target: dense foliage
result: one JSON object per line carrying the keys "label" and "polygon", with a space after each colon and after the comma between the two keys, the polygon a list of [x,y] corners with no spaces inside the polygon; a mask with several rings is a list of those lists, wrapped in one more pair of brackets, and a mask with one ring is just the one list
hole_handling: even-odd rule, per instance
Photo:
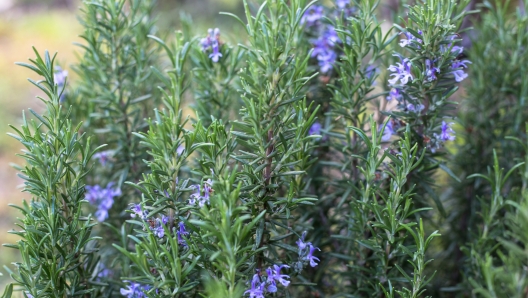
{"label": "dense foliage", "polygon": [[[243,1],[245,18],[223,12],[240,23],[238,44],[230,43],[229,31],[216,28],[196,33],[190,17],[182,17],[182,30],[165,39],[156,31],[153,0],[84,0],[79,20],[84,27],[75,83],[67,81],[68,73],[47,53],[22,64],[43,79],[30,82],[44,92],[45,111],[17,128],[13,136],[24,145],[26,165],[18,168],[32,199],[21,206],[20,242],[6,245],[19,250],[23,261],[8,270],[15,282],[7,287],[5,297],[20,289],[25,297],[340,297],[482,297],[525,297],[528,290],[528,191],[528,148],[525,103],[528,91],[528,20],[521,7],[514,15],[503,2],[485,3],[469,50],[461,46],[464,19],[474,12],[468,10],[469,0],[423,0],[396,8],[391,28],[379,20],[379,0],[340,0],[323,2],[300,0]],[[466,83],[465,94],[456,93],[461,83]]]}

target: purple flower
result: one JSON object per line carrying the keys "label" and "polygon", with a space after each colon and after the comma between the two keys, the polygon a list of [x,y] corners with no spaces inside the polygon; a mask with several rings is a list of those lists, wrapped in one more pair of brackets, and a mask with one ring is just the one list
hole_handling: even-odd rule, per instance
{"label": "purple flower", "polygon": [[345,9],[347,5],[349,5],[350,4],[350,0],[336,0],[336,6],[340,9]]}
{"label": "purple flower", "polygon": [[254,274],[251,284],[251,288],[243,293],[245,294],[243,295],[248,294],[250,298],[264,298],[265,286],[265,282],[261,282],[258,274]]}
{"label": "purple flower", "polygon": [[98,209],[95,213],[97,220],[101,222],[108,218],[108,212],[111,208],[114,202],[114,198],[121,195],[121,191],[119,188],[113,189],[113,183],[109,183],[106,188],[102,189],[99,185],[91,186],[86,186],[86,198],[91,204],[96,205]]}
{"label": "purple flower", "polygon": [[54,82],[60,87],[65,85],[67,76],[68,76],[68,71],[64,70],[59,66],[56,66],[54,72]]}
{"label": "purple flower", "polygon": [[419,113],[424,110],[425,106],[422,104],[415,105],[413,104],[408,104],[407,106],[407,110],[410,111],[414,112]]}
{"label": "purple flower", "polygon": [[[440,50],[443,54],[444,53],[450,49],[451,53],[457,55],[463,52],[464,48],[460,46],[453,46],[453,42],[450,43],[446,45],[440,45]],[[458,36],[456,35],[452,35],[448,37],[447,40],[452,41]]]}
{"label": "purple flower", "polygon": [[453,141],[455,138],[453,129],[450,126],[452,123],[447,124],[445,121],[442,121],[441,132],[440,136],[440,140],[445,141]]}
{"label": "purple flower", "polygon": [[320,135],[322,126],[319,122],[314,122],[310,128],[308,133],[310,136],[313,135]]}
{"label": "purple flower", "polygon": [[[402,39],[399,44],[402,47],[404,47],[412,44],[412,41],[414,41],[418,43],[422,43],[422,40],[418,38],[415,37],[412,33],[408,32],[402,32],[399,34],[403,33],[408,38],[406,39]],[[417,32],[421,35],[424,33],[420,30]],[[419,49],[419,46],[418,47]]]}
{"label": "purple flower", "polygon": [[167,225],[169,222],[169,217],[164,215],[162,215],[161,222],[165,225]]}
{"label": "purple flower", "polygon": [[209,56],[214,63],[218,62],[220,57],[222,57],[222,55],[219,51],[219,44],[217,40],[214,40],[212,43],[212,51],[213,51]]}
{"label": "purple flower", "polygon": [[386,97],[387,101],[395,100],[399,101],[401,100],[403,96],[401,94],[399,89],[395,88],[391,88],[391,89],[388,96]]}
{"label": "purple flower", "polygon": [[316,249],[320,251],[320,249],[316,247],[315,247],[311,244],[309,244],[309,252],[307,256],[306,255],[305,260],[308,260],[310,263],[311,267],[314,267],[318,265],[316,262],[316,261],[320,261],[320,259],[314,256],[313,255],[314,250]]}
{"label": "purple flower", "polygon": [[426,79],[430,82],[437,79],[435,73],[440,73],[440,72],[439,68],[435,67],[434,67],[433,63],[430,59],[426,59],[425,62],[426,70],[425,68],[425,73]]}
{"label": "purple flower", "polygon": [[414,79],[411,73],[411,63],[409,59],[408,58],[402,59],[400,56],[401,63],[396,63],[396,65],[391,65],[388,69],[389,71],[394,72],[389,76],[394,76],[394,78],[389,80],[388,81],[390,85],[395,85],[399,79],[402,85],[408,84],[409,80],[410,80]]}
{"label": "purple flower", "polygon": [[107,150],[105,151],[99,152],[93,155],[93,159],[94,158],[98,159],[101,165],[104,166],[105,166],[112,156],[113,155],[113,151],[109,150]]}
{"label": "purple flower", "polygon": [[151,229],[155,235],[159,238],[163,238],[165,233],[164,228],[160,220],[158,219],[155,221],[157,222],[155,227],[151,228]]}
{"label": "purple flower", "polygon": [[454,74],[456,82],[460,82],[466,78],[467,78],[468,74],[463,71],[463,68],[467,68],[466,62],[471,64],[471,62],[467,60],[461,60],[463,61],[457,60],[455,60],[452,64],[451,68],[453,69],[452,73]]}
{"label": "purple flower", "polygon": [[142,208],[140,204],[134,204],[131,209],[132,212],[131,217],[134,218],[137,216],[142,219],[145,219],[147,215],[147,213],[146,211],[142,211]]}
{"label": "purple flower", "polygon": [[191,188],[193,188],[197,191],[195,193],[190,195],[189,204],[193,205],[197,204],[195,203],[200,200],[201,196],[201,192],[200,185],[198,184],[196,185],[192,185]]}
{"label": "purple flower", "polygon": [[97,279],[99,280],[103,278],[107,278],[112,275],[112,271],[106,267],[103,263],[99,263],[99,267],[98,271],[99,271],[97,275]]}
{"label": "purple flower", "polygon": [[298,246],[299,250],[299,254],[301,254],[304,249],[309,245],[312,244],[309,242],[305,243],[304,240],[306,236],[307,232],[305,231],[304,231],[301,236],[296,243]]}
{"label": "purple flower", "polygon": [[279,265],[273,265],[273,269],[269,268],[266,271],[268,275],[268,282],[274,281],[278,281],[285,287],[289,286],[290,281],[286,279],[291,277],[288,277],[290,276],[284,274],[280,274],[280,270],[283,268],[291,268],[287,265],[283,265],[277,266]]}
{"label": "purple flower", "polygon": [[[386,125],[383,131],[383,134],[381,140],[385,142],[389,141],[391,137],[394,133],[393,125],[391,120],[389,120]],[[384,127],[380,127],[381,130]]]}
{"label": "purple flower", "polygon": [[58,87],[58,91],[60,95],[59,101],[62,102],[64,101],[64,95],[63,91],[65,86],[67,77],[68,75],[68,71],[64,70],[59,66],[56,66],[54,72],[54,82]]}
{"label": "purple flower", "polygon": [[209,54],[209,56],[214,63],[218,62],[220,57],[222,57],[222,55],[219,50],[219,48],[220,42],[219,44],[220,30],[217,28],[213,29],[208,29],[208,34],[206,38],[201,39],[200,43],[202,47],[202,51],[205,52],[211,49],[213,53]]}
{"label": "purple flower", "polygon": [[187,232],[185,226],[183,222],[181,222],[183,221],[179,222],[179,231],[177,231],[177,234],[178,242],[180,245],[187,246],[187,242],[183,238],[182,236],[186,236],[189,235],[189,232]]}
{"label": "purple flower", "polygon": [[313,5],[306,11],[301,20],[301,24],[305,24],[308,26],[318,25],[319,21],[323,16],[323,7],[319,5]]}
{"label": "purple flower", "polygon": [[120,290],[121,295],[125,296],[129,298],[145,298],[149,297],[145,294],[145,291],[148,291],[151,287],[147,285],[144,286],[138,283],[130,282],[130,284],[126,289],[122,288]]}
{"label": "purple flower", "polygon": [[323,35],[323,37],[327,42],[330,46],[335,46],[336,44],[341,42],[338,35],[333,26],[328,26],[326,30]]}
{"label": "purple flower", "polygon": [[177,155],[180,156],[181,156],[181,155],[184,151],[185,150],[185,146],[184,145],[180,145],[176,150]]}
{"label": "purple flower", "polygon": [[318,58],[317,56],[319,66],[322,73],[328,73],[333,67],[333,65],[337,58],[335,52],[330,50],[323,54],[318,55]]}

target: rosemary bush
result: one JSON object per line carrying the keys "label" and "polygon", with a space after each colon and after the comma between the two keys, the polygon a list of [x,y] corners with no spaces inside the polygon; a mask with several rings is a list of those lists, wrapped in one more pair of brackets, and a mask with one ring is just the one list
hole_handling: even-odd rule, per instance
{"label": "rosemary bush", "polygon": [[[34,113],[13,136],[24,145],[25,166],[18,167],[32,200],[21,204],[20,241],[6,246],[19,250],[23,261],[7,269],[15,281],[6,288],[4,298],[19,290],[26,297],[400,297],[453,296],[524,297],[528,288],[527,272],[528,182],[525,99],[528,88],[526,76],[528,36],[527,18],[520,8],[514,18],[503,3],[483,3],[483,22],[477,23],[471,50],[461,47],[461,23],[470,13],[468,0],[423,0],[399,6],[392,25],[380,21],[380,0],[354,0],[318,1],[295,0],[243,1],[245,16],[223,13],[239,22],[243,35],[233,43],[217,28],[195,33],[191,18],[182,14],[182,30],[170,35],[156,30],[155,0],[84,0],[79,19],[84,28],[78,64],[71,66],[79,79],[69,83],[67,71],[55,64],[55,57],[35,51],[36,59],[23,64],[42,79],[30,82],[44,92],[45,112]],[[455,125],[456,92],[463,81],[468,89],[461,99],[460,125]],[[498,55],[494,64],[485,56],[490,50]]]}

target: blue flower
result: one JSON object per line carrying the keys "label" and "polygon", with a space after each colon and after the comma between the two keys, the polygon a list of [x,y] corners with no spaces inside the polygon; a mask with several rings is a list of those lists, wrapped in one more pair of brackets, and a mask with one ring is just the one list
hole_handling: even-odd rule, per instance
{"label": "blue flower", "polygon": [[59,66],[56,66],[54,72],[54,82],[58,87],[58,91],[60,95],[59,101],[62,102],[64,101],[64,89],[66,82],[66,80],[68,75],[68,71],[64,70]]}
{"label": "blue flower", "polygon": [[250,298],[264,298],[265,286],[266,282],[261,282],[258,274],[254,274],[251,284],[251,288],[243,293],[245,294],[243,295],[248,294]]}
{"label": "blue flower", "polygon": [[310,128],[308,133],[310,136],[313,135],[320,135],[322,126],[319,122],[314,122]]}
{"label": "blue flower", "polygon": [[399,89],[395,88],[391,88],[391,89],[388,96],[386,97],[387,101],[395,100],[399,101],[401,100],[403,96],[401,94]]}
{"label": "blue flower", "polygon": [[93,155],[93,158],[97,158],[102,166],[106,166],[107,162],[109,161],[113,154],[113,151],[111,150],[107,150],[105,151],[99,152]]}
{"label": "blue flower", "polygon": [[211,49],[212,53],[208,55],[214,63],[218,62],[220,57],[222,57],[222,53],[220,53],[219,49],[220,43],[219,38],[220,40],[220,30],[217,28],[213,29],[208,29],[208,36],[204,38],[200,41],[200,43],[202,47],[202,51],[205,52]]}
{"label": "blue flower", "polygon": [[147,215],[147,212],[142,210],[142,208],[140,204],[134,204],[131,209],[132,212],[131,217],[134,218],[137,216],[142,219],[145,219]]}
{"label": "blue flower", "polygon": [[[418,38],[415,37],[412,33],[408,32],[402,32],[399,34],[403,33],[408,38],[406,39],[402,39],[399,44],[402,47],[409,46],[407,45],[412,45],[412,41],[414,41],[417,43],[422,43],[422,40]],[[420,30],[418,30],[418,33],[421,35],[424,33]],[[420,48],[420,46],[417,47]]]}
{"label": "blue flower", "polygon": [[426,69],[425,70],[425,74],[426,78],[429,82],[437,79],[435,73],[440,73],[440,69],[436,67],[434,67],[433,63],[430,59],[426,59],[425,62]]}
{"label": "blue flower", "polygon": [[416,105],[412,104],[408,104],[407,106],[407,110],[410,111],[414,112],[419,113],[424,110],[425,106],[422,104],[418,104]]}
{"label": "blue flower", "polygon": [[318,24],[323,15],[324,10],[322,6],[318,5],[312,5],[305,13],[302,18],[301,20],[301,24],[305,24],[308,26],[313,26]]}
{"label": "blue flower", "polygon": [[117,189],[112,188],[113,183],[109,183],[106,188],[102,189],[100,185],[90,186],[86,186],[86,198],[91,204],[96,205],[98,209],[95,213],[97,220],[101,222],[108,218],[108,212],[111,208],[114,202],[114,198],[121,195],[121,191],[118,187]]}
{"label": "blue flower", "polygon": [[[461,46],[453,46],[453,42],[452,42],[445,45],[440,45],[440,50],[443,54],[444,53],[450,49],[451,53],[457,55],[461,53],[462,53],[464,48]],[[447,38],[447,40],[452,41],[458,36],[456,35],[452,35]]]}
{"label": "blue flower", "polygon": [[401,63],[396,63],[396,65],[391,65],[388,69],[389,71],[394,72],[389,76],[393,76],[395,77],[389,80],[388,81],[390,85],[395,85],[399,79],[402,85],[408,84],[409,80],[410,80],[414,79],[411,73],[411,63],[409,59],[408,58],[402,59],[400,56]]}
{"label": "blue flower", "polygon": [[453,129],[449,126],[453,123],[448,124],[444,121],[442,121],[441,132],[440,137],[439,135],[440,140],[444,141],[453,141],[455,138]]}
{"label": "blue flower", "polygon": [[218,62],[220,57],[222,57],[222,55],[219,51],[219,44],[217,40],[214,40],[212,44],[212,51],[213,51],[209,56],[214,63]]}
{"label": "blue flower", "polygon": [[320,259],[312,255],[315,250],[316,249],[320,251],[320,249],[316,247],[315,247],[311,244],[309,244],[309,250],[308,254],[305,258],[306,261],[307,259],[310,263],[311,267],[314,267],[318,265],[316,262],[316,261],[320,261]]}
{"label": "blue flower", "polygon": [[[383,134],[381,140],[385,142],[389,141],[391,137],[394,133],[393,125],[391,120],[389,120],[386,125],[383,131]],[[381,126],[380,129],[382,128]]]}
{"label": "blue flower", "polygon": [[461,60],[463,61],[457,60],[455,60],[452,64],[451,68],[453,69],[452,73],[454,74],[456,82],[460,82],[466,78],[467,78],[468,74],[463,71],[463,68],[467,68],[466,62],[471,64],[471,62],[467,60]]}
{"label": "blue flower", "polygon": [[152,227],[150,228],[153,232],[158,238],[163,238],[165,234],[163,233],[165,233],[163,225],[159,219],[156,219],[156,223],[155,227]]}
{"label": "blue flower", "polygon": [[178,156],[182,156],[181,155],[184,151],[185,150],[185,146],[183,145],[181,145],[177,147],[176,152]]}
{"label": "blue flower", "polygon": [[269,268],[266,271],[268,275],[268,282],[277,281],[283,285],[285,287],[289,286],[290,281],[286,279],[290,279],[289,275],[281,274],[280,271],[283,268],[291,268],[287,265],[283,265],[277,266],[279,265],[273,265],[273,269]]}
{"label": "blue flower", "polygon": [[347,5],[349,5],[350,4],[350,0],[336,0],[336,6],[340,9],[345,9]]}
{"label": "blue flower", "polygon": [[301,254],[304,249],[309,245],[312,244],[309,242],[305,243],[304,240],[306,236],[307,232],[305,231],[304,231],[301,236],[296,243],[298,246],[299,250],[299,254]]}
{"label": "blue flower", "polygon": [[336,53],[333,51],[328,51],[323,54],[318,55],[318,58],[317,56],[319,66],[322,73],[327,73],[332,69],[337,57]]}
{"label": "blue flower", "polygon": [[151,287],[147,285],[144,286],[138,283],[130,282],[130,284],[126,289],[122,288],[120,290],[121,295],[125,296],[129,298],[145,298],[149,297],[144,292],[150,290]]}
{"label": "blue flower", "polygon": [[182,236],[186,236],[190,233],[188,231],[187,233],[185,226],[183,222],[179,222],[179,231],[177,231],[177,234],[178,242],[180,245],[187,246],[187,242],[182,237]]}

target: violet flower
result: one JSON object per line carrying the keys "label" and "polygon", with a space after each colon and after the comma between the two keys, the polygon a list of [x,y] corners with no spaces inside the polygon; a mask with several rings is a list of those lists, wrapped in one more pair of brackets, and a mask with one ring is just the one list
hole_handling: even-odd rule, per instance
{"label": "violet flower", "polygon": [[452,141],[455,139],[454,132],[454,130],[449,126],[453,124],[451,123],[448,124],[444,121],[442,121],[441,132],[440,136],[440,140],[444,141]]}
{"label": "violet flower", "polygon": [[310,241],[305,243],[304,240],[306,236],[307,232],[305,231],[304,231],[301,236],[296,243],[298,246],[299,250],[299,254],[301,254],[304,249],[309,245],[311,245]]}
{"label": "violet flower", "polygon": [[279,265],[273,265],[273,269],[270,268],[266,271],[268,275],[268,280],[269,282],[273,281],[277,281],[281,283],[284,287],[287,287],[290,283],[289,279],[290,277],[289,275],[281,274],[280,271],[283,268],[291,268],[287,265],[283,265],[277,266]]}
{"label": "violet flower", "polygon": [[318,24],[320,20],[323,16],[324,9],[323,6],[317,5],[312,5],[305,13],[301,19],[301,24],[306,24],[306,26],[313,26]]}
{"label": "violet flower", "polygon": [[187,242],[183,238],[182,236],[186,236],[189,235],[189,232],[187,232],[185,226],[183,222],[179,222],[179,231],[177,231],[177,233],[178,243],[183,246],[187,246]]}
{"label": "violet flower", "polygon": [[308,260],[310,263],[311,267],[314,267],[318,265],[316,262],[316,261],[320,261],[320,259],[312,255],[315,250],[316,249],[320,251],[320,249],[316,247],[315,247],[311,244],[309,244],[309,252],[307,256],[306,255],[305,260]]}
{"label": "violet flower", "polygon": [[317,56],[319,66],[322,73],[327,73],[331,70],[333,69],[333,65],[336,61],[337,57],[334,51],[327,51],[326,53],[318,55],[318,58]]}
{"label": "violet flower", "polygon": [[461,60],[463,61],[457,60],[455,60],[452,64],[451,68],[453,69],[452,73],[454,74],[456,82],[460,82],[466,78],[467,78],[468,74],[463,71],[463,68],[467,68],[466,62],[471,64],[471,62],[467,60]]}
{"label": "violet flower", "polygon": [[130,284],[126,289],[122,288],[120,290],[121,295],[125,296],[129,298],[145,298],[149,297],[144,292],[150,290],[151,287],[147,285],[142,285],[138,283],[132,282],[130,282]]}
{"label": "violet flower", "polygon": [[319,122],[314,122],[310,128],[308,133],[310,136],[313,135],[320,135],[322,126]]}
{"label": "violet flower", "polygon": [[408,104],[407,106],[407,110],[413,112],[419,113],[424,110],[425,106],[422,104],[418,104],[416,105],[412,104]]}
{"label": "violet flower", "polygon": [[349,5],[350,4],[350,0],[336,0],[336,6],[340,9],[345,9],[347,5]]}
{"label": "violet flower", "polygon": [[[400,34],[404,33],[407,38],[408,39],[402,39],[399,43],[399,44],[401,47],[405,47],[409,45],[412,45],[412,41],[414,41],[417,43],[422,43],[422,40],[418,38],[415,37],[412,33],[408,32],[401,32]],[[421,35],[424,33],[420,30],[418,30],[418,33]],[[417,47],[420,48],[420,46]]]}
{"label": "violet flower", "polygon": [[[385,142],[388,142],[394,133],[393,125],[391,120],[389,120],[385,126],[383,132],[381,140]],[[382,126],[379,128],[381,129],[384,127]]]}
{"label": "violet flower", "polygon": [[430,82],[437,79],[435,73],[440,73],[440,69],[436,67],[434,67],[433,63],[430,59],[426,59],[425,62],[426,70],[425,68],[425,73],[426,79]]}
{"label": "violet flower", "polygon": [[54,75],[54,83],[58,86],[58,90],[60,95],[59,101],[62,102],[64,101],[64,88],[66,84],[66,80],[68,75],[68,71],[64,70],[59,66],[56,66],[54,72],[53,77]]}
{"label": "violet flower", "polygon": [[185,146],[183,145],[181,145],[177,147],[176,152],[178,156],[181,156],[185,149]]}
{"label": "violet flower", "polygon": [[399,89],[395,88],[391,88],[391,89],[388,96],[386,97],[387,101],[395,100],[399,101],[403,98],[402,94],[401,94]]}
{"label": "violet flower", "polygon": [[134,204],[131,209],[132,212],[131,217],[134,218],[137,216],[142,219],[146,219],[147,215],[147,212],[142,210],[142,208],[140,204]]}
{"label": "violet flower", "polygon": [[114,202],[114,198],[121,195],[121,191],[118,187],[117,189],[112,188],[113,184],[111,181],[104,190],[100,185],[86,186],[86,198],[92,205],[96,205],[98,209],[95,213],[97,220],[101,222],[108,218],[108,212],[111,208]]}
{"label": "violet flower", "polygon": [[100,163],[102,166],[106,166],[107,162],[109,161],[113,154],[113,151],[109,150],[107,150],[105,151],[99,152],[93,155],[93,158],[98,159]]}
{"label": "violet flower", "polygon": [[209,56],[214,63],[218,62],[220,57],[222,57],[222,55],[219,51],[219,44],[217,40],[214,40],[212,43],[212,51],[213,51]]}
{"label": "violet flower", "polygon": [[251,284],[251,288],[243,293],[245,294],[243,295],[248,294],[250,298],[264,298],[265,286],[265,282],[261,282],[258,274],[254,274]]}
{"label": "violet flower", "polygon": [[409,59],[407,58],[402,59],[400,56],[401,63],[396,63],[396,65],[391,65],[388,69],[389,71],[394,72],[389,76],[393,76],[395,77],[389,80],[388,81],[390,85],[395,85],[399,79],[402,85],[408,84],[409,80],[410,80],[414,79],[411,73],[411,63]]}

